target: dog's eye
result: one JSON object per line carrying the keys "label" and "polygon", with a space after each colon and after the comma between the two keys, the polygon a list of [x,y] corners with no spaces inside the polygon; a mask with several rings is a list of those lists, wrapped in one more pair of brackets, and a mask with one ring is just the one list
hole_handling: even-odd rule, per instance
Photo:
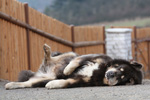
{"label": "dog's eye", "polygon": [[121,78],[122,79],[126,76],[122,75]]}
{"label": "dog's eye", "polygon": [[122,68],[119,70],[123,72],[125,70]]}
{"label": "dog's eye", "polygon": [[116,64],[112,66],[117,67],[120,65]]}

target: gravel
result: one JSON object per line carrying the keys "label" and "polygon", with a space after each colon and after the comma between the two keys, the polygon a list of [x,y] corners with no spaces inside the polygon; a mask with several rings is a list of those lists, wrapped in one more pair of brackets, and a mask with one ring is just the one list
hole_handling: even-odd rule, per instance
{"label": "gravel", "polygon": [[59,89],[55,89],[49,90],[45,88],[31,88],[19,89],[9,90],[5,90],[4,86],[7,82],[8,81],[0,80],[0,100],[150,100],[150,80],[145,80],[144,79],[143,84],[139,85],[125,86],[114,86],[96,87],[85,87],[77,88]]}

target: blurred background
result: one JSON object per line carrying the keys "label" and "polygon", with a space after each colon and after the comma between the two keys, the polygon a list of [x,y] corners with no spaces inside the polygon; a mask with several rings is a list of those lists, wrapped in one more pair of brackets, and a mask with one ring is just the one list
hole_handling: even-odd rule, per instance
{"label": "blurred background", "polygon": [[67,24],[80,25],[104,25],[107,27],[112,26],[110,25],[119,26],[129,26],[146,27],[150,26],[150,0],[19,0],[17,1],[24,2],[28,2],[31,7],[45,14],[61,21]]}

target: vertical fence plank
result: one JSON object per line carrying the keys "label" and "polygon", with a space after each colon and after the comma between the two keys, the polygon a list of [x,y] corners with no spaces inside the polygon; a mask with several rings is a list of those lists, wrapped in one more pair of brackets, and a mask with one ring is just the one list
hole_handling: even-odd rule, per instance
{"label": "vertical fence plank", "polygon": [[106,40],[105,42],[106,38],[105,31],[105,26],[102,26],[103,39],[103,40],[105,43],[103,45],[103,53],[106,54]]}
{"label": "vertical fence plank", "polygon": [[[31,68],[30,59],[30,39],[29,35],[30,37],[29,33],[29,29],[26,29],[26,33],[27,41],[27,54],[28,58],[27,56],[28,60],[28,70],[32,69]],[[25,21],[28,25],[29,23],[29,17],[28,4],[26,3],[24,4],[25,14]]]}
{"label": "vertical fence plank", "polygon": [[137,44],[138,46],[136,39],[137,41],[137,38],[136,27],[135,25],[133,29],[134,37],[134,41],[135,39],[134,44],[134,60],[137,61],[138,60],[137,57]]}
{"label": "vertical fence plank", "polygon": [[149,77],[147,78],[150,78],[150,42],[147,42],[147,49],[148,61],[148,75]]}
{"label": "vertical fence plank", "polygon": [[[74,30],[74,26],[73,25],[69,26],[71,27],[71,32],[72,38],[72,42],[75,43],[75,39]],[[73,47],[72,46],[72,51],[75,52],[75,48]]]}
{"label": "vertical fence plank", "polygon": [[[138,53],[137,51],[138,55],[137,54],[138,58],[137,56],[138,60],[138,61],[144,65],[144,68],[143,69],[145,73],[145,78],[150,78],[149,75],[150,75],[149,70],[150,72],[149,66],[150,68],[149,61],[149,56],[150,58],[149,52],[149,48],[148,41],[146,42],[147,41],[139,43],[138,44]],[[137,30],[137,39],[150,38],[150,28],[140,28],[138,29]]]}

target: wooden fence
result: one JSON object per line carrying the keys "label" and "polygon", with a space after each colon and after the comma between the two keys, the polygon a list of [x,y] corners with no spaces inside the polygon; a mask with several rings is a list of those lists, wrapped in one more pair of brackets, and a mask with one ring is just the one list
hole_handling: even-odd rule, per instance
{"label": "wooden fence", "polygon": [[[18,73],[22,70],[29,70],[36,71],[41,63],[43,58],[43,44],[46,43],[52,47],[52,51],[58,51],[63,52],[74,51],[79,54],[98,53],[105,53],[105,26],[73,26],[67,25],[57,20],[47,16],[37,11],[32,8],[28,7],[28,4],[23,4],[17,1],[13,0],[0,0],[0,78],[14,81],[18,79],[17,78]],[[150,53],[149,49],[150,43],[149,45],[150,37],[150,28],[137,29],[134,27],[128,27],[134,29],[132,36],[133,41],[132,45],[133,49],[133,57],[140,62],[144,64],[144,70],[147,76],[149,74],[150,68],[149,70],[150,64]],[[148,36],[149,38],[144,39]]]}
{"label": "wooden fence", "polygon": [[[73,50],[78,51],[76,52],[80,54],[91,53],[89,52],[83,52],[83,50],[79,50],[79,49],[83,49],[82,46],[86,47],[87,48],[89,47],[100,48],[101,44],[103,45],[102,41],[99,41],[97,37],[101,37],[102,32],[104,31],[104,27],[84,27],[81,29],[77,27],[67,25],[63,23],[45,15],[29,7],[28,6],[27,4],[23,4],[17,1],[13,0],[0,0],[0,54],[0,78],[4,79],[13,80],[17,80],[17,74],[22,70],[29,70],[36,71],[41,63],[43,58],[43,44],[47,43],[49,45],[52,47],[52,51],[68,52]],[[95,34],[96,38],[94,37],[88,40],[88,37],[83,36],[87,34],[90,35]],[[77,31],[81,31],[82,29],[82,35],[78,36]],[[100,51],[96,48],[95,52],[97,53]],[[88,29],[91,31],[84,32]],[[76,40],[79,38],[80,36],[80,40]],[[84,40],[88,41],[90,42],[84,42],[86,41]]]}

